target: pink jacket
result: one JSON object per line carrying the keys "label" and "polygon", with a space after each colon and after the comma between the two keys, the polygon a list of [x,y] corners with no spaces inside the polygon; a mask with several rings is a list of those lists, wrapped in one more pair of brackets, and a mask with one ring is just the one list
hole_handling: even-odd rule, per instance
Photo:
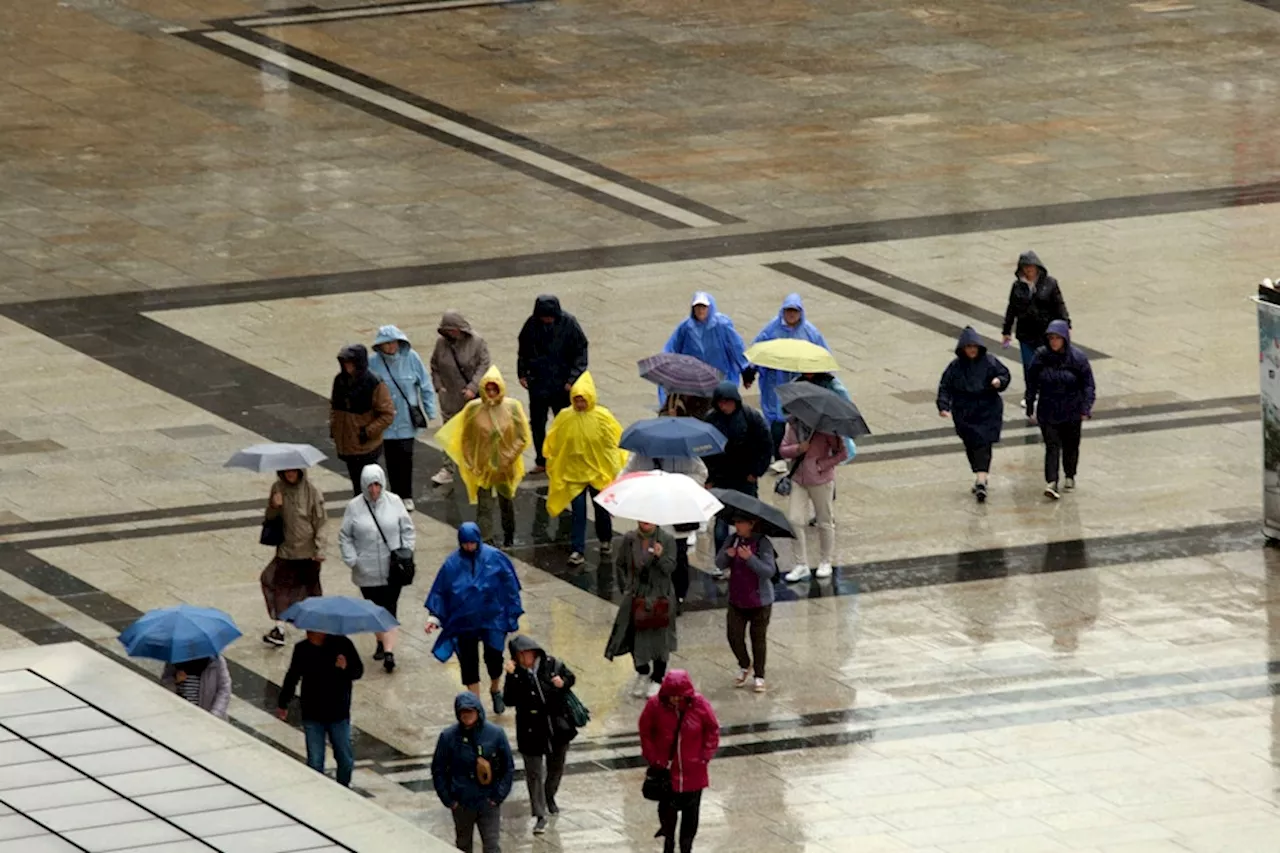
{"label": "pink jacket", "polygon": [[[648,699],[639,720],[639,731],[643,756],[650,766],[670,767],[673,791],[678,793],[697,791],[709,786],[708,765],[719,747],[719,724],[711,704],[700,694],[696,693],[688,673],[683,670],[667,671],[658,695]],[[669,702],[674,697],[685,714],[675,746],[675,757],[672,761],[673,741],[677,736],[676,728],[680,712]]]}
{"label": "pink jacket", "polygon": [[[794,475],[793,482],[801,486],[814,486],[832,482],[835,478],[835,468],[847,458],[847,447],[839,436],[829,433],[814,433],[810,440],[810,446]],[[780,456],[789,459],[793,459],[800,455],[799,443],[793,422],[789,421],[780,448]]]}

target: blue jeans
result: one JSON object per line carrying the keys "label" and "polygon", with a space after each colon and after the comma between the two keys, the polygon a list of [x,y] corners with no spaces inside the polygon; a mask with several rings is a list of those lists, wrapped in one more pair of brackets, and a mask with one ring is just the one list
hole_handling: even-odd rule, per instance
{"label": "blue jeans", "polygon": [[1023,370],[1024,386],[1023,398],[1025,401],[1027,392],[1029,388],[1028,374],[1030,365],[1035,355],[1036,347],[1030,344],[1020,341],[1019,344]]}
{"label": "blue jeans", "polygon": [[349,787],[353,773],[354,759],[351,740],[351,728],[350,719],[328,723],[303,720],[303,726],[305,737],[308,766],[320,773],[324,773],[326,735],[333,750],[337,767],[336,777],[339,784]]}
{"label": "blue jeans", "polygon": [[[587,503],[590,496],[592,498],[600,492],[592,486],[588,486],[571,501],[572,520],[571,537],[571,551],[584,553],[587,523]],[[602,545],[612,540],[612,524],[610,514],[598,505],[595,508],[595,526],[597,538]]]}

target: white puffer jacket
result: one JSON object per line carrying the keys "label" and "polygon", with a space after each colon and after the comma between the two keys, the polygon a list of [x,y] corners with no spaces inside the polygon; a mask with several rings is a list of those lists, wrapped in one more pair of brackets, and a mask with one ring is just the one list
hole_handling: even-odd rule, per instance
{"label": "white puffer jacket", "polygon": [[[341,556],[345,564],[352,569],[352,582],[359,587],[387,586],[389,576],[390,550],[401,547],[414,549],[416,536],[414,525],[400,497],[386,490],[386,475],[380,466],[372,464],[364,467],[361,476],[362,495],[354,498],[347,504],[338,538]],[[378,500],[374,501],[369,495],[370,486],[376,483],[382,486]]]}

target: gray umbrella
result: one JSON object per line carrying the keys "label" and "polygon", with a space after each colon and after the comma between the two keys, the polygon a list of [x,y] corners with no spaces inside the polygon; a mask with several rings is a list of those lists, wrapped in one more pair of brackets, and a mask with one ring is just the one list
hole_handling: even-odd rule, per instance
{"label": "gray umbrella", "polygon": [[224,467],[235,468],[242,468],[261,473],[272,472],[293,469],[306,469],[327,458],[321,451],[307,444],[268,443],[251,446],[238,451],[225,463]]}

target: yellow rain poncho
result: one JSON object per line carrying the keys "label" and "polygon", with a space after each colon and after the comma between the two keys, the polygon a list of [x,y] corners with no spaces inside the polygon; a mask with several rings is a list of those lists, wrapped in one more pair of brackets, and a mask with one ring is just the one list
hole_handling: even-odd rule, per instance
{"label": "yellow rain poncho", "polygon": [[[517,487],[526,475],[522,453],[532,444],[530,425],[520,401],[507,397],[505,383],[497,367],[491,365],[480,381],[480,396],[468,402],[465,407],[437,432],[436,440],[458,467],[458,473],[466,487],[470,503],[476,504],[480,490],[494,488],[502,497],[513,498]],[[486,386],[496,383],[501,393],[497,400],[487,397]]]}
{"label": "yellow rain poncho", "polygon": [[591,374],[585,371],[572,386],[569,397],[585,397],[588,410],[580,412],[570,406],[557,414],[545,438],[543,449],[546,459],[549,488],[546,511],[552,516],[557,516],[567,508],[572,500],[589,485],[602,490],[616,478],[626,463],[628,454],[618,446],[622,431],[620,423],[607,408],[597,405],[597,393]]}

